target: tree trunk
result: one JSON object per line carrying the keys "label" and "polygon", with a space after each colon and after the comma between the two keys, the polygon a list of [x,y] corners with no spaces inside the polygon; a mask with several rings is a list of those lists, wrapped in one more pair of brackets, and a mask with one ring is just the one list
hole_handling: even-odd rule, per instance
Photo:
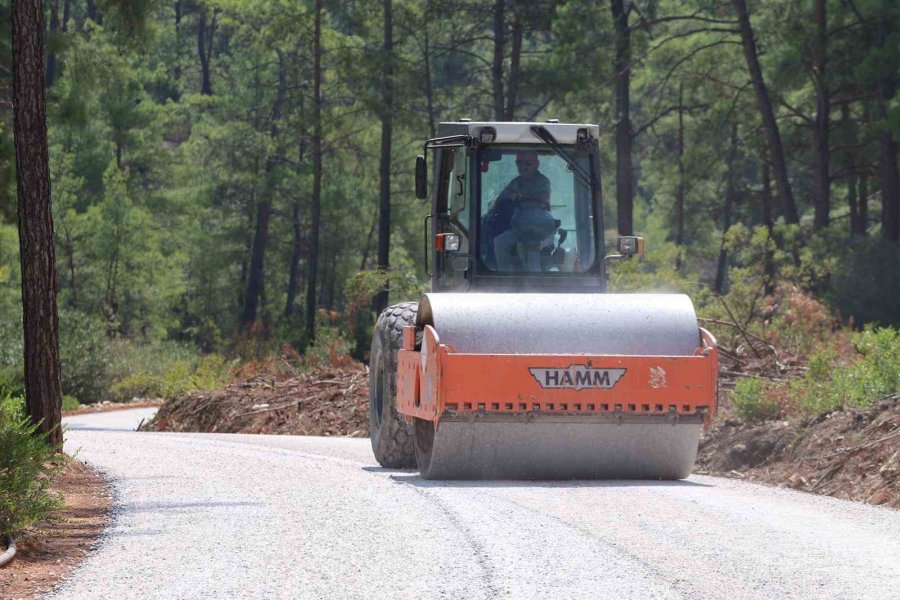
{"label": "tree trunk", "polygon": [[732,214],[736,193],[735,181],[736,177],[735,170],[736,152],[738,140],[737,133],[737,124],[732,124],[731,145],[728,156],[727,175],[727,184],[724,202],[723,215],[722,238],[714,285],[714,290],[719,294],[723,293],[727,274],[727,251],[725,247],[725,237],[732,224]]}
{"label": "tree trunk", "polygon": [[[242,328],[246,330],[251,328],[258,318],[259,308],[265,304],[265,257],[269,236],[269,226],[275,190],[276,149],[267,159],[265,169],[265,188],[257,208],[256,229],[253,242],[242,320]],[[277,141],[282,110],[285,99],[287,83],[286,76],[286,69],[283,58],[279,54],[278,86],[277,92],[271,115],[270,136],[277,148]]]}
{"label": "tree trunk", "polygon": [[768,156],[774,171],[778,193],[786,222],[796,224],[800,222],[788,176],[782,143],[774,112],[758,59],[758,54],[745,0],[731,0],[739,21],[744,51],[750,75],[754,88],[768,146]]}
{"label": "tree trunk", "polygon": [[[880,138],[880,162],[882,217],[882,235],[885,240],[895,242],[900,241],[900,182],[898,182],[897,145],[890,128],[886,125],[888,113],[887,105],[893,97],[895,92],[895,83],[891,74],[887,73],[883,78],[879,79],[877,88],[878,110],[877,117],[884,123]],[[890,22],[885,18],[880,18],[878,26],[878,47],[882,48],[886,45],[890,29]],[[886,12],[888,2],[884,2],[882,9]]]}
{"label": "tree trunk", "polygon": [[210,71],[210,57],[207,51],[207,22],[205,9],[201,9],[198,24],[198,53],[200,61],[201,71],[201,95],[212,96],[212,89]]}
{"label": "tree trunk", "polygon": [[510,57],[510,69],[506,97],[505,120],[510,121],[514,121],[517,101],[520,73],[520,65],[523,37],[523,23],[520,15],[516,14],[514,18],[512,30],[512,45]]}
{"label": "tree trunk", "polygon": [[11,6],[13,69],[14,142],[15,146],[23,312],[25,389],[27,410],[32,421],[39,425],[39,431],[48,434],[48,443],[61,450],[63,439],[61,428],[61,389],[58,332],[57,286],[44,89],[43,14],[41,0],[13,0]]}
{"label": "tree trunk", "polygon": [[[378,252],[378,267],[386,272],[389,268],[391,213],[390,198],[393,102],[393,65],[392,0],[384,0],[384,66],[383,88],[380,175],[380,198]],[[375,296],[374,309],[378,314],[387,307],[389,294],[387,287]]]}
{"label": "tree trunk", "polygon": [[[47,62],[45,78],[47,88],[51,87],[55,81],[57,68],[57,58],[56,54],[49,54],[47,58]],[[49,29],[51,34],[60,30],[60,24],[58,10],[58,0],[50,0],[49,4],[50,12],[50,18]]]}
{"label": "tree trunk", "polygon": [[93,20],[96,24],[101,25],[103,24],[103,20],[96,8],[96,4],[95,0],[86,0],[86,6],[87,18]]}
{"label": "tree trunk", "polygon": [[434,94],[432,77],[431,58],[431,51],[429,31],[426,23],[424,34],[424,42],[423,57],[425,70],[424,75],[425,91],[428,119],[430,139],[436,137],[436,124],[437,118],[434,103]]}
{"label": "tree trunk", "polygon": [[885,130],[881,134],[880,140],[882,221],[882,235],[884,239],[893,242],[900,242],[900,229],[898,225],[900,221],[900,191],[898,187],[897,146],[889,130]]}
{"label": "tree trunk", "polygon": [[[851,235],[860,235],[862,231],[862,224],[860,218],[861,213],[858,192],[860,177],[855,156],[856,150],[849,149],[844,152],[844,165],[848,172],[847,181],[847,197],[849,220],[849,231]],[[852,145],[856,144],[858,140],[851,120],[850,107],[848,103],[842,103],[841,108],[841,122],[842,128],[853,131],[847,142]]]}
{"label": "tree trunk", "polygon": [[[774,221],[772,207],[771,176],[769,167],[767,161],[761,161],[762,196],[763,220],[768,232],[768,235],[771,240],[774,236]],[[764,258],[765,286],[764,292],[766,296],[772,295],[774,291],[775,274],[774,251],[767,247]]]}
{"label": "tree trunk", "polygon": [[679,180],[676,195],[675,213],[676,221],[676,244],[678,247],[678,252],[676,260],[676,270],[682,271],[684,266],[682,257],[683,253],[685,218],[685,196],[686,172],[684,158],[683,82],[679,83],[678,130],[676,144],[679,174]]}
{"label": "tree trunk", "polygon": [[323,0],[316,0],[314,26],[314,61],[313,70],[314,86],[313,149],[313,184],[311,214],[311,224],[307,282],[306,307],[306,329],[308,338],[311,343],[315,338],[315,323],[317,291],[317,274],[321,212],[322,162],[322,107],[321,84],[322,69],[321,64],[322,53],[321,42],[321,21],[323,9]]}
{"label": "tree trunk", "polygon": [[829,124],[830,102],[829,91],[826,77],[827,61],[827,25],[825,0],[816,0],[815,5],[816,37],[813,59],[813,78],[816,94],[816,114],[814,124],[813,178],[812,195],[814,210],[814,221],[813,230],[818,231],[824,229],[829,224],[830,202],[829,142]]}
{"label": "tree trunk", "polygon": [[244,304],[242,320],[242,329],[251,329],[257,320],[258,316],[260,298],[264,292],[264,274],[265,254],[268,241],[270,215],[271,217],[271,203],[268,198],[262,198],[257,206],[256,217],[256,229],[254,234]]}
{"label": "tree trunk", "polygon": [[630,30],[628,24],[628,16],[629,10],[625,8],[624,0],[611,0],[611,10],[615,28],[615,114],[616,168],[616,181],[618,230],[620,235],[633,235],[633,171],[631,151],[633,134],[630,118],[630,64],[631,60],[630,45]]}
{"label": "tree trunk", "polygon": [[64,240],[62,244],[66,262],[66,266],[70,276],[70,287],[72,296],[71,306],[77,305],[78,297],[77,272],[74,257],[74,241],[69,230],[64,227]]}
{"label": "tree trunk", "polygon": [[300,201],[296,200],[292,210],[292,228],[293,240],[291,257],[289,267],[289,277],[284,314],[286,318],[294,315],[299,276],[299,263],[303,253],[303,243],[300,216]]}
{"label": "tree trunk", "polygon": [[493,30],[494,40],[492,67],[492,83],[495,120],[502,121],[504,117],[504,101],[503,68],[505,49],[506,26],[505,19],[505,0],[495,0]]}
{"label": "tree trunk", "polygon": [[860,235],[864,235],[867,233],[868,221],[868,179],[866,174],[862,173],[859,178],[858,192],[859,202],[859,231]]}

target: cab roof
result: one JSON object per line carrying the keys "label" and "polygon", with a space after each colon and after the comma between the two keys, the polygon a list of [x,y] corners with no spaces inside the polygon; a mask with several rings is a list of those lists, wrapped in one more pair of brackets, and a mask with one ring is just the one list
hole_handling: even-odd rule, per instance
{"label": "cab roof", "polygon": [[588,128],[591,137],[599,138],[599,126],[594,124],[578,124],[547,122],[502,122],[480,121],[455,121],[440,123],[437,132],[438,137],[443,137],[455,135],[466,135],[477,137],[483,127],[493,127],[496,131],[496,137],[493,143],[511,143],[532,144],[543,143],[531,131],[532,126],[539,125],[548,130],[560,144],[575,144],[578,129]]}

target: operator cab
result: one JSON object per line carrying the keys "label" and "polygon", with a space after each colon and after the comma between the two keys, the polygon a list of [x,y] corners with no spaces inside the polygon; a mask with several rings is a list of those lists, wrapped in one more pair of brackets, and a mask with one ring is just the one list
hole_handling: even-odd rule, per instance
{"label": "operator cab", "polygon": [[[432,291],[492,290],[497,291],[598,292],[606,286],[597,125],[546,123],[441,122],[437,137],[426,142],[426,153],[433,150],[432,211],[426,219],[426,234],[434,243],[426,243],[426,269],[431,277]],[[429,197],[425,157],[417,158],[416,187],[419,198]]]}

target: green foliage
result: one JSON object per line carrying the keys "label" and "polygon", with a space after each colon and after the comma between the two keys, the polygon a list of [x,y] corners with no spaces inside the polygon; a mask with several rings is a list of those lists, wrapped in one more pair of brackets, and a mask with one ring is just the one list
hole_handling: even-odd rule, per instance
{"label": "green foliage", "polygon": [[849,358],[840,355],[835,351],[825,351],[811,357],[805,378],[791,383],[791,387],[802,410],[809,414],[818,414],[846,408],[864,408],[869,406],[873,400],[900,392],[900,331],[892,328],[866,330],[853,336],[853,345],[859,356]]}
{"label": "green foliage", "polygon": [[314,344],[308,347],[304,358],[309,366],[322,366],[333,364],[338,357],[345,357],[350,354],[352,347],[352,342],[347,339],[340,326],[331,321],[327,313],[321,312],[317,315],[317,332]]}
{"label": "green foliage", "polygon": [[[136,359],[127,363],[129,373],[110,386],[109,398],[114,401],[126,401],[136,398],[161,398],[168,399],[182,396],[191,391],[217,388],[229,382],[232,378],[226,359],[220,355],[214,354],[188,358],[177,358],[178,352],[167,352],[161,348],[149,349],[145,347],[136,347],[131,355]],[[149,355],[162,360],[154,363],[145,360]]]}
{"label": "green foliage", "polygon": [[770,395],[770,387],[765,381],[758,377],[748,377],[738,380],[731,396],[731,401],[738,416],[749,422],[757,422],[774,419],[780,417],[782,413],[782,405]]}
{"label": "green foliage", "polygon": [[62,309],[60,313],[60,343],[61,381],[63,393],[75,397],[80,403],[95,403],[104,399],[110,380],[113,376],[113,356],[110,351],[109,341],[105,333],[103,323],[99,318],[77,311]]}
{"label": "green foliage", "polygon": [[852,317],[857,324],[870,323],[900,327],[900,268],[900,246],[884,243],[881,239],[856,237],[849,240],[838,238],[834,246],[835,263],[830,284],[824,297],[846,318]]}
{"label": "green foliage", "polygon": [[62,402],[61,411],[72,411],[76,410],[82,406],[75,397],[68,395],[63,395]]}
{"label": "green foliage", "polygon": [[0,392],[0,535],[14,534],[50,516],[62,503],[62,496],[51,492],[50,487],[54,477],[65,468],[66,462],[64,455],[58,454],[48,445],[44,434],[36,434],[37,426],[32,424],[24,413],[22,398]]}

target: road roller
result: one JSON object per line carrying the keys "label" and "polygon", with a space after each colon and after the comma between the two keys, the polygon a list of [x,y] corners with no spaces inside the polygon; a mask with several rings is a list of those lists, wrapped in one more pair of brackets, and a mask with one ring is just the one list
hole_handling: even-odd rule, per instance
{"label": "road roller", "polygon": [[692,473],[700,436],[717,409],[717,344],[711,333],[699,327],[691,300],[686,295],[658,293],[623,294],[607,293],[607,273],[616,262],[643,254],[643,238],[621,235],[608,253],[604,231],[597,124],[477,122],[464,120],[442,123],[415,163],[416,197],[432,201],[424,223],[426,271],[431,289],[418,300],[389,306],[377,319],[371,347],[369,378],[370,437],[376,460],[385,468],[416,468],[425,479],[682,479]]}

